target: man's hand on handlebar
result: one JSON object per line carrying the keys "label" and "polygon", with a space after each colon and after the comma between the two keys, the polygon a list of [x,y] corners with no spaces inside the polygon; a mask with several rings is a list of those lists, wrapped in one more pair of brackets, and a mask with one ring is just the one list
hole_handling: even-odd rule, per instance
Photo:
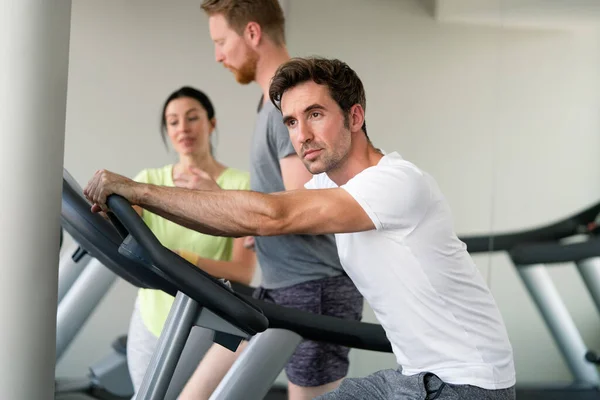
{"label": "man's hand on handlebar", "polygon": [[101,170],[96,172],[85,188],[83,193],[92,204],[91,212],[102,212],[106,213],[108,210],[106,203],[107,199],[110,195],[115,194],[122,196],[132,204],[136,204],[135,193],[134,187],[139,184],[128,178],[105,170]]}

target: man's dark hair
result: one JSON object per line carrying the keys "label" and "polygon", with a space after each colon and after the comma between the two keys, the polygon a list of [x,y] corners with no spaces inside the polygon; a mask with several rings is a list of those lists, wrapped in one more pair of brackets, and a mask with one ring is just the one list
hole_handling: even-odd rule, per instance
{"label": "man's dark hair", "polygon": [[[279,67],[272,80],[269,90],[269,95],[273,104],[279,109],[282,96],[288,90],[304,82],[312,81],[317,84],[327,86],[331,96],[345,114],[345,121],[347,128],[349,124],[349,112],[352,106],[359,103],[366,111],[366,96],[362,82],[356,73],[345,63],[336,59],[328,59],[316,57],[308,58],[293,58]],[[361,128],[367,136],[366,121]]]}

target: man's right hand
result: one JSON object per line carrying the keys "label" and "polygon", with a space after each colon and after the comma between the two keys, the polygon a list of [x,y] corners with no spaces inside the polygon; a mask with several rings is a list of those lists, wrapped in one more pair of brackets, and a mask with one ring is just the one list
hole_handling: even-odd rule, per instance
{"label": "man's right hand", "polygon": [[139,190],[140,184],[130,179],[112,172],[104,170],[98,170],[88,183],[83,192],[84,196],[92,203],[91,211],[95,213],[102,211],[107,212],[108,208],[106,204],[106,200],[110,195],[115,194],[122,196],[131,203],[135,205],[140,194]]}

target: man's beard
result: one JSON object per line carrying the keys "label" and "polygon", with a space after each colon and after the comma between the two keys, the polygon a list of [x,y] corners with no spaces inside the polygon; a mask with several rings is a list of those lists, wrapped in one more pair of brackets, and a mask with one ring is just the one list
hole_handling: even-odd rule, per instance
{"label": "man's beard", "polygon": [[253,50],[249,50],[248,57],[244,63],[238,68],[234,68],[230,66],[227,66],[233,73],[237,82],[244,85],[248,84],[254,81],[256,77],[256,73],[258,60],[258,54]]}

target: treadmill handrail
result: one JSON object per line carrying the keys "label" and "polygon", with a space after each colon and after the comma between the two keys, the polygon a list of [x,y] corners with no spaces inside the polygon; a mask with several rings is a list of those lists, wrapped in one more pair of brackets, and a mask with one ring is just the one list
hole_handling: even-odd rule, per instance
{"label": "treadmill handrail", "polygon": [[83,196],[82,191],[65,168],[63,174],[61,224],[65,231],[71,235],[75,241],[93,257],[97,259],[121,278],[135,286],[144,288],[159,289],[173,296],[177,293],[175,286],[161,275],[159,271],[151,266],[141,264],[129,259],[118,253],[118,248],[122,240],[112,224],[98,214],[92,214],[90,210],[91,206]]}
{"label": "treadmill handrail", "polygon": [[600,257],[600,237],[594,237],[583,242],[567,243],[569,244],[553,242],[537,243],[517,246],[510,250],[509,254],[514,264],[518,267],[523,267],[536,264],[552,264],[572,262],[576,262],[595,257]]}
{"label": "treadmill handrail", "polygon": [[559,240],[580,233],[580,228],[594,222],[600,213],[600,201],[582,211],[576,214],[552,224],[532,229],[520,231],[495,234],[465,236],[460,238],[467,246],[468,253],[475,253],[495,251],[507,251],[517,246],[525,244]]}
{"label": "treadmill handrail", "polygon": [[242,330],[251,335],[266,330],[269,324],[267,319],[259,308],[244,299],[203,271],[175,253],[163,246],[126,199],[118,195],[110,195],[107,200],[107,204],[112,211],[133,238],[144,248],[156,267],[160,270],[179,287],[180,291]]}
{"label": "treadmill handrail", "polygon": [[268,319],[270,328],[285,329],[296,333],[307,340],[320,341],[353,348],[391,353],[392,347],[382,326],[376,323],[368,323],[360,321],[343,319],[336,317],[311,313],[306,311],[281,306],[264,300],[260,300],[253,297],[255,288],[239,283],[232,282],[233,289],[254,304],[261,308]]}
{"label": "treadmill handrail", "polygon": [[342,319],[337,317],[322,315],[282,306],[262,300],[256,299],[244,294],[243,296],[250,302],[261,308],[269,320],[270,328],[283,329],[297,333],[304,339],[309,340],[325,342],[352,348],[391,353],[392,349],[384,329],[380,324],[368,323],[359,321]]}

